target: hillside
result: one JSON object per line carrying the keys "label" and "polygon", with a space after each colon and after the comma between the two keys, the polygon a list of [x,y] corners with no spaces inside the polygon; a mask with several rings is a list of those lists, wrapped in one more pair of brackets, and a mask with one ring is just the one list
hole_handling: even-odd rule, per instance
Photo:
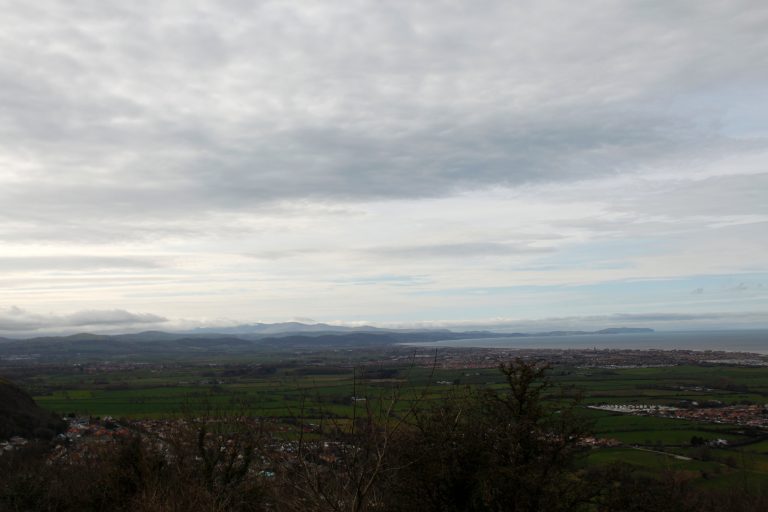
{"label": "hillside", "polygon": [[179,333],[155,331],[113,335],[82,333],[65,336],[49,336],[25,339],[7,339],[0,341],[0,359],[16,361],[92,361],[159,360],[166,359],[183,360],[251,354],[300,349],[369,347],[393,345],[401,343],[419,343],[466,339],[566,336],[594,334],[621,334],[654,332],[652,329],[628,328],[613,328],[600,331],[556,331],[541,333],[504,333],[484,331],[470,331],[458,332],[443,330],[374,329],[366,327],[353,329],[322,324],[310,325],[290,323],[286,324],[257,324],[241,326],[216,332],[202,329]]}
{"label": "hillside", "polygon": [[27,393],[6,379],[0,378],[0,440],[14,436],[31,437],[51,437],[63,428],[63,422],[54,414],[40,408]]}

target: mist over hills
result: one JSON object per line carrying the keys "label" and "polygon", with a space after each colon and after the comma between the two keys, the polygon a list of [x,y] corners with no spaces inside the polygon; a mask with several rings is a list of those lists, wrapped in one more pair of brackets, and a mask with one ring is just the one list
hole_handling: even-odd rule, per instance
{"label": "mist over hills", "polygon": [[[229,327],[210,327],[198,328],[187,331],[183,331],[193,334],[261,334],[304,333],[333,332],[389,332],[394,330],[369,326],[350,327],[348,326],[338,326],[321,323],[311,324],[296,322],[283,322],[281,323],[259,323],[245,324]],[[449,332],[447,329],[442,331]]]}

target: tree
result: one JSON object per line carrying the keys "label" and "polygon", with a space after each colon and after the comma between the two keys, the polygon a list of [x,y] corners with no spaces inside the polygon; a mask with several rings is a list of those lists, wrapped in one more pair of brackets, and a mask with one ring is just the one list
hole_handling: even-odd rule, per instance
{"label": "tree", "polygon": [[577,414],[578,397],[567,397],[557,391],[547,377],[549,365],[519,359],[499,366],[507,384],[503,390],[474,390],[467,388],[458,396],[454,394],[438,404],[417,414],[415,427],[399,447],[400,470],[391,495],[404,497],[392,506],[393,510],[452,511],[550,511],[573,510],[588,500],[591,490],[573,464],[581,449],[579,443],[587,432],[586,425]]}
{"label": "tree", "polygon": [[[352,403],[352,417],[347,421],[342,421],[320,409],[321,420],[317,430],[319,435],[307,435],[307,419],[303,405],[295,418],[298,429],[298,438],[295,444],[295,457],[281,458],[275,461],[279,479],[276,486],[277,510],[294,511],[362,512],[381,509],[386,499],[383,482],[397,471],[391,451],[398,443],[421,397],[417,397],[406,404],[402,399],[400,385],[381,392],[375,397],[357,383],[359,376],[356,370],[353,376]],[[396,412],[396,407],[401,404],[405,406]]]}

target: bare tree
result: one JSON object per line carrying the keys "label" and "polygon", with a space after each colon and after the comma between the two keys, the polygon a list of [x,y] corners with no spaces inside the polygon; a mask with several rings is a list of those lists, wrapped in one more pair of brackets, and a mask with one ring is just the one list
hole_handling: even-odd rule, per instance
{"label": "bare tree", "polygon": [[547,378],[549,365],[519,360],[499,366],[507,385],[502,390],[465,388],[441,402],[417,412],[415,426],[398,450],[400,458],[406,462],[390,496],[403,498],[393,500],[388,510],[456,511],[556,511],[575,510],[586,501],[588,494],[573,465],[574,457],[579,453],[579,442],[585,432],[585,424],[576,415],[577,399],[560,395]]}
{"label": "bare tree", "polygon": [[374,394],[364,383],[365,372],[354,369],[353,374],[350,419],[341,419],[321,414],[318,430],[322,437],[309,433],[304,406],[307,398],[302,399],[302,406],[296,416],[299,420],[295,456],[283,459],[280,465],[282,496],[279,507],[286,510],[325,510],[331,512],[359,512],[381,509],[385,500],[382,494],[382,482],[399,469],[390,454],[393,446],[409,425],[419,405],[428,391],[429,385],[417,390],[416,396],[406,400],[402,383]]}

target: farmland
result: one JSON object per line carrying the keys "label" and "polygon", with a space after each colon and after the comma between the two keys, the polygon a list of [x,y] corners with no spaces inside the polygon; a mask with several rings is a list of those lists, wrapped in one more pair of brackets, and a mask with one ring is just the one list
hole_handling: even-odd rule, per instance
{"label": "farmland", "polygon": [[[395,400],[395,414],[473,389],[504,388],[502,376],[491,362],[481,367],[459,368],[446,364],[438,357],[393,358],[391,353],[330,351],[326,353],[294,354],[239,361],[100,364],[69,364],[7,367],[3,369],[32,394],[40,405],[59,414],[81,417],[111,417],[125,421],[147,419],[172,419],[190,415],[234,413],[285,421],[299,418],[316,423],[329,418],[342,423],[362,408],[374,410]],[[589,408],[603,404],[676,407],[685,410],[704,406],[712,411],[768,403],[768,368],[687,364],[621,368],[555,364],[551,370],[552,400],[579,397],[583,417],[591,422],[596,439],[584,462],[592,466],[621,460],[656,475],[660,469],[686,470],[704,485],[723,485],[740,474],[742,481],[768,483],[768,433],[763,429],[725,422],[677,419],[657,414],[633,415]]]}

